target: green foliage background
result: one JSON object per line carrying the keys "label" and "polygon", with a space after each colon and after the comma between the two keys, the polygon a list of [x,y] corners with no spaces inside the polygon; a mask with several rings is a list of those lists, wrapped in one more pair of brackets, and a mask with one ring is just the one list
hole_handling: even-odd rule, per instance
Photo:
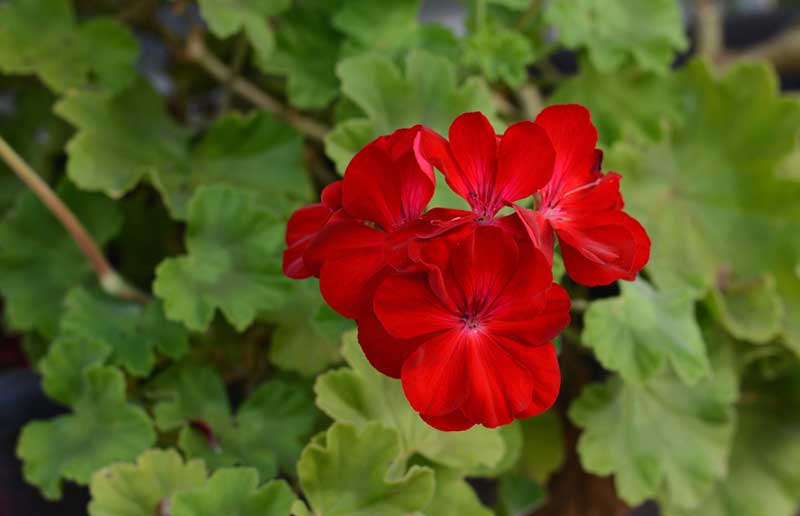
{"label": "green foliage background", "polygon": [[[552,515],[582,496],[596,509],[657,500],[665,515],[792,516],[800,503],[800,242],[799,101],[780,92],[770,64],[734,60],[718,66],[694,55],[676,69],[672,61],[689,47],[678,4],[672,0],[468,0],[465,35],[419,20],[420,0],[240,0],[158,1],[10,0],[0,3],[0,132],[77,215],[123,276],[151,297],[143,304],[119,298],[113,288],[100,284],[73,241],[37,198],[0,165],[0,286],[6,335],[22,334],[27,360],[42,374],[44,391],[70,412],[52,419],[30,422],[21,432],[17,448],[26,479],[50,499],[60,498],[64,480],[90,486],[92,516],[313,515],[524,515],[545,505]],[[315,200],[321,187],[337,178],[357,149],[378,135],[421,122],[443,133],[458,113],[481,110],[501,129],[549,103],[580,102],[591,109],[610,170],[620,171],[627,209],[644,224],[653,240],[652,260],[640,278],[615,289],[584,289],[561,277],[576,302],[572,325],[559,340],[564,385],[558,405],[546,414],[499,429],[442,434],[422,423],[406,403],[399,383],[372,370],[357,345],[351,323],[326,308],[313,281],[291,282],[281,275],[280,260],[286,219],[295,208]],[[580,492],[590,475],[613,476],[612,502]],[[580,71],[565,77],[549,60],[554,51],[574,50]],[[453,206],[454,196],[440,180],[435,202]],[[482,478],[482,502],[467,479]]]}

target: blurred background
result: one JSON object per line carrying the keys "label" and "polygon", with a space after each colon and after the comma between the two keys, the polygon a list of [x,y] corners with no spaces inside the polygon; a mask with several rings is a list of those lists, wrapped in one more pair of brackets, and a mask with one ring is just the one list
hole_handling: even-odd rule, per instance
{"label": "blurred background", "polygon": [[[783,89],[790,92],[800,88],[800,0],[682,0],[685,29],[691,40],[690,54],[697,46],[710,45],[719,46],[719,60],[744,56],[771,61],[778,72]],[[84,514],[88,496],[87,489],[70,484],[66,486],[63,499],[58,502],[45,502],[36,490],[21,479],[20,464],[14,453],[19,429],[29,420],[53,416],[64,411],[42,394],[36,374],[28,367],[20,335],[8,330],[0,330],[0,490],[0,516],[53,515],[68,516]],[[165,2],[154,8],[151,1],[127,2],[77,0],[77,4],[90,10],[97,4],[106,12],[117,8],[122,16],[135,17],[138,10],[155,9],[157,16],[147,24],[138,24],[134,30],[142,51],[137,66],[161,94],[169,96],[185,77],[171,69],[175,56],[171,54],[169,36],[183,37],[200,19],[192,5],[178,12],[172,3]],[[205,91],[194,90],[194,97],[170,107],[191,125],[193,120],[201,124],[223,103],[230,102],[229,91],[210,81]],[[424,0],[420,15],[421,21],[442,23],[458,34],[464,34],[466,11],[458,0]],[[13,117],[15,97],[11,92],[16,83],[14,78],[0,77],[0,130],[18,123]],[[562,75],[576,72],[576,56],[569,51],[561,50],[552,56],[550,64]],[[632,509],[631,515],[647,516],[659,514],[654,503]],[[39,143],[46,146],[49,140],[61,138],[57,133],[65,128],[58,126],[52,128],[53,134],[45,132],[39,135]],[[597,490],[601,495],[606,486],[600,482],[582,485],[588,491]],[[0,198],[9,196],[3,187],[15,178],[1,177],[0,182]],[[47,21],[42,19],[42,30],[47,30]],[[575,496],[557,492],[552,495]],[[537,74],[539,70],[531,68],[530,73]],[[63,160],[64,156],[55,156],[54,160]],[[679,63],[684,56],[676,56]]]}

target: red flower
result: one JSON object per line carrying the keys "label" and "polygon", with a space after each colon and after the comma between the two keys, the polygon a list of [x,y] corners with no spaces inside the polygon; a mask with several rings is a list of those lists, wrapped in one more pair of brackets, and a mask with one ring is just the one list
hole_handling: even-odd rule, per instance
{"label": "red flower", "polygon": [[497,136],[489,120],[482,113],[464,113],[454,120],[449,131],[449,142],[429,129],[422,129],[416,145],[417,153],[421,163],[429,169],[432,164],[442,171],[449,186],[469,203],[479,222],[490,223],[496,214],[504,205],[530,196],[549,182],[555,157],[553,148],[544,130],[533,123],[525,121],[511,125],[502,136]]}
{"label": "red flower", "polygon": [[399,130],[388,136],[380,137],[360,150],[349,164],[342,182],[342,214],[337,220],[328,222],[308,245],[303,255],[305,267],[313,274],[320,276],[320,292],[331,307],[344,316],[358,319],[364,311],[371,309],[371,291],[383,275],[393,270],[387,262],[387,256],[393,253],[392,247],[401,247],[414,235],[413,224],[419,220],[434,192],[435,178],[432,171],[424,170],[418,165],[413,149],[413,142],[421,126]]}
{"label": "red flower", "polygon": [[559,391],[560,377],[555,350],[549,341],[569,324],[569,302],[566,292],[552,281],[551,270],[544,256],[529,243],[518,246],[510,236],[498,227],[478,227],[452,249],[449,267],[444,270],[437,268],[431,273],[396,273],[385,278],[378,287],[374,299],[374,309],[380,323],[392,337],[410,342],[415,349],[403,362],[401,377],[404,390],[412,406],[430,425],[447,430],[464,429],[476,424],[494,427],[545,411],[554,401]]}
{"label": "red flower", "polygon": [[285,239],[287,246],[283,254],[283,271],[286,276],[295,279],[302,279],[312,276],[312,272],[305,266],[303,256],[307,248],[331,218],[335,214],[342,208],[342,181],[337,181],[325,187],[321,195],[322,202],[304,207],[295,211],[288,221]]}
{"label": "red flower", "polygon": [[550,182],[540,190],[539,208],[535,211],[514,206],[534,242],[550,258],[553,252],[553,229],[557,235],[567,273],[577,282],[589,286],[607,284],[620,279],[633,280],[649,259],[650,240],[643,227],[634,219],[623,212],[623,200],[618,188],[621,176],[612,172],[604,175],[601,171],[602,151],[596,150],[597,134],[587,109],[578,105],[558,105],[544,109],[536,119],[536,124],[545,130],[556,151],[555,168]]}

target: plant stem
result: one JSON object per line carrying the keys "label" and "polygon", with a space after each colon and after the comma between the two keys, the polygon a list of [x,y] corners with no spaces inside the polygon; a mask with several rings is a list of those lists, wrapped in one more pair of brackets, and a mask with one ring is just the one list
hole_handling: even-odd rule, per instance
{"label": "plant stem", "polygon": [[0,136],[0,157],[9,167],[44,204],[49,210],[61,223],[87,258],[95,272],[103,289],[110,294],[128,300],[144,303],[148,302],[148,296],[128,284],[114,269],[102,253],[94,240],[78,219],[50,187],[4,139]]}
{"label": "plant stem", "polygon": [[697,44],[697,50],[699,54],[707,57],[713,64],[724,50],[722,9],[719,0],[695,0],[695,20]]}
{"label": "plant stem", "polygon": [[315,140],[322,141],[329,130],[325,125],[290,108],[268,94],[251,82],[241,77],[233,76],[229,67],[209,51],[205,45],[203,32],[199,31],[193,31],[187,40],[185,51],[187,57],[198,64],[218,81],[229,86],[236,93],[260,108],[273,113],[279,117],[302,134]]}

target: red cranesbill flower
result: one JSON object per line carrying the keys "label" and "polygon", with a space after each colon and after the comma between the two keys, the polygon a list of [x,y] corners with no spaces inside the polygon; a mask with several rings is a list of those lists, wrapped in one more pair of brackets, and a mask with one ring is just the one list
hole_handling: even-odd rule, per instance
{"label": "red cranesbill flower", "polygon": [[646,231],[638,222],[623,211],[624,204],[619,189],[620,175],[612,172],[605,174],[601,173],[602,152],[596,149],[597,133],[587,109],[578,105],[557,105],[545,109],[537,117],[536,124],[545,130],[556,151],[555,167],[550,182],[538,192],[538,206],[535,211],[514,206],[533,241],[550,257],[553,252],[553,229],[557,235],[566,271],[576,282],[590,286],[607,284],[620,279],[633,280],[649,259],[650,241]]}
{"label": "red cranesbill flower", "polygon": [[553,283],[551,269],[543,255],[528,242],[520,246],[500,227],[479,227],[452,249],[449,267],[436,273],[396,273],[385,278],[375,292],[374,305],[377,318],[390,335],[399,339],[414,339],[417,347],[403,363],[401,376],[403,388],[412,406],[430,425],[447,430],[465,429],[476,423],[491,427],[507,424],[516,418],[532,416],[545,410],[554,402],[559,390],[560,378],[556,353],[550,341],[569,324],[569,299],[563,288]]}

